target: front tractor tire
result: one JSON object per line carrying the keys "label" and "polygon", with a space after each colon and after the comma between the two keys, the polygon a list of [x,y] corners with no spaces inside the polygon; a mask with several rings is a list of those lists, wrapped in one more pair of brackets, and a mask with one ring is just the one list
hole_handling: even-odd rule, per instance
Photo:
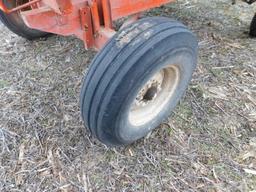
{"label": "front tractor tire", "polygon": [[83,120],[94,136],[95,136],[103,143],[110,146],[127,145],[143,137],[155,128],[160,125],[162,121],[168,117],[179,101],[184,93],[191,79],[194,70],[196,66],[198,45],[196,37],[182,24],[176,21],[165,18],[157,17],[141,19],[118,32],[96,56],[91,65],[83,84],[81,94],[81,111]]}
{"label": "front tractor tire", "polygon": [[[10,14],[7,14],[0,10],[0,19],[5,26],[11,31],[17,35],[29,40],[33,40],[38,38],[47,36],[49,33],[44,32],[37,30],[29,28],[24,22],[21,15],[19,11],[18,12],[14,12]],[[16,7],[18,2],[23,3],[27,2],[29,0],[19,0],[21,1],[13,0],[3,0],[3,2],[8,9],[10,9]]]}

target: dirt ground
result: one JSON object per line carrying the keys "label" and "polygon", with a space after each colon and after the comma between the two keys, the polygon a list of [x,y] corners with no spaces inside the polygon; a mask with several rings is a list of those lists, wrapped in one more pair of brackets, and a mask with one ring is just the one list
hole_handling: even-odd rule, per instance
{"label": "dirt ground", "polygon": [[0,23],[0,49],[0,191],[6,192],[13,191],[121,191],[217,191],[241,191],[256,192],[256,39],[248,39],[248,28],[256,7],[238,1],[236,5],[231,6],[231,0],[214,0],[210,1],[202,0],[181,0],[176,3],[153,10],[145,14],[152,16],[164,16],[177,19],[187,25],[198,36],[200,49],[198,66],[188,91],[171,117],[149,136],[125,148],[107,148],[92,137],[84,127],[80,117],[79,104],[79,95],[81,83],[86,70],[95,52],[85,50],[81,41],[73,37],[52,36],[46,39],[29,42],[11,33]]}

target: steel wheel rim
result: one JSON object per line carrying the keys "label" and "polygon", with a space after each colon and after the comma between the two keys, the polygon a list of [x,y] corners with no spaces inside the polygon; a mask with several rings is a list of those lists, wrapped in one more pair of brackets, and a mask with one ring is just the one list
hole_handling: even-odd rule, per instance
{"label": "steel wheel rim", "polygon": [[170,65],[155,73],[152,77],[147,83],[145,83],[138,93],[135,99],[130,108],[129,113],[129,122],[134,126],[141,126],[146,124],[154,120],[158,115],[162,111],[172,98],[178,85],[180,78],[180,70],[178,66],[174,65]]}

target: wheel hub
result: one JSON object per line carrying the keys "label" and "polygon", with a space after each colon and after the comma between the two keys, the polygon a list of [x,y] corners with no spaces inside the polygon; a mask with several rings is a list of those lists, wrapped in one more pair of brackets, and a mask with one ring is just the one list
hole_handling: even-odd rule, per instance
{"label": "wheel hub", "polygon": [[144,85],[142,87],[138,93],[132,105],[129,113],[129,117],[130,123],[136,126],[139,126],[149,122],[155,118],[165,107],[168,102],[172,97],[178,84],[180,77],[180,73],[179,68],[174,65],[172,65],[163,69],[158,72]]}
{"label": "wheel hub", "polygon": [[161,90],[161,86],[163,82],[164,74],[161,70],[160,72],[153,76],[143,87],[138,94],[136,98],[136,100],[134,104],[133,108],[134,110],[137,106],[138,107],[144,106],[155,100],[158,94]]}

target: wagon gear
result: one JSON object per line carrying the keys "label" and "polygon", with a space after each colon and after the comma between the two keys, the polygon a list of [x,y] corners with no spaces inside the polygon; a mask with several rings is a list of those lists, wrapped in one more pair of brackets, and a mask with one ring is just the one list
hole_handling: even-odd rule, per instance
{"label": "wagon gear", "polygon": [[[0,18],[7,27],[15,33],[23,37],[30,39],[44,36],[50,33],[67,36],[74,35],[83,40],[86,48],[94,48],[99,50],[91,65],[83,83],[80,98],[80,104],[82,117],[86,125],[95,137],[104,143],[111,146],[129,144],[145,136],[167,118],[180,100],[190,81],[197,62],[197,38],[183,24],[167,18],[155,17],[139,19],[139,14],[143,11],[174,1],[172,0],[122,0],[69,0],[65,1],[57,0],[34,0],[18,1],[0,0]],[[119,31],[115,31],[112,23],[118,19],[127,16],[132,16],[124,24]]]}

